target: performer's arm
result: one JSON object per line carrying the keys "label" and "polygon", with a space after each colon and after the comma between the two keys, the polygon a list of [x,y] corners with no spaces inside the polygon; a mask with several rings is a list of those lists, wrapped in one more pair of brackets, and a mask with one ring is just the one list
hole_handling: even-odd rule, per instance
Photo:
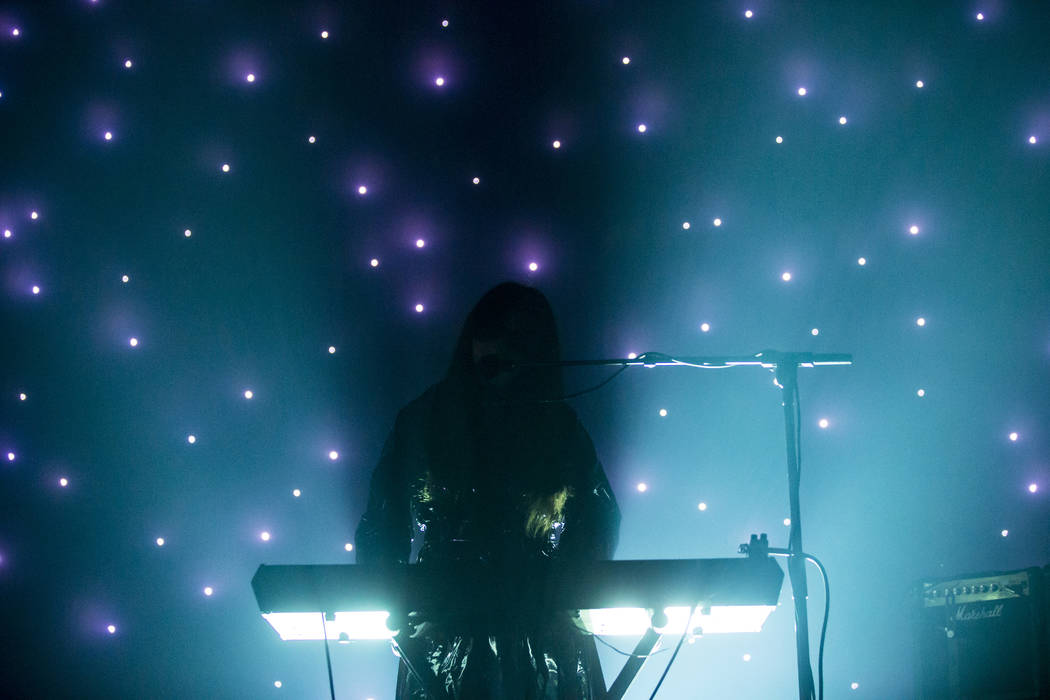
{"label": "performer's arm", "polygon": [[407,456],[408,450],[404,411],[398,414],[394,427],[386,441],[378,464],[372,476],[367,508],[356,530],[355,539],[358,563],[366,564],[387,563],[407,563],[411,553],[412,520],[407,485]]}

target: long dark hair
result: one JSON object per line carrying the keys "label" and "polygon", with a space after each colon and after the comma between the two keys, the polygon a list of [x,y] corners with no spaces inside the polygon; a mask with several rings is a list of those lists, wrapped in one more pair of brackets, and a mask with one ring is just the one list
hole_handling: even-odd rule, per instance
{"label": "long dark hair", "polygon": [[[548,300],[538,289],[513,282],[504,282],[487,291],[469,313],[461,331],[446,374],[446,381],[461,382],[470,387],[473,370],[472,343],[474,339],[490,339],[507,335],[507,324],[513,322],[518,329],[510,341],[516,345],[529,360],[536,362],[556,362],[561,360],[561,350],[554,313]],[[529,368],[523,372],[516,388],[516,399],[556,400],[564,394],[561,367]]]}
{"label": "long dark hair", "polygon": [[[508,338],[509,325],[513,327],[509,341],[531,362],[556,362],[562,358],[555,319],[550,303],[538,289],[507,281],[489,290],[472,309],[464,322],[445,377],[436,385],[427,438],[430,469],[427,481],[453,488],[470,487],[486,469],[501,468],[508,483],[516,484],[526,516],[523,528],[531,536],[541,536],[558,517],[568,495],[565,463],[567,438],[575,426],[575,414],[559,398],[564,394],[561,367],[524,368],[511,388],[505,402],[485,406],[473,367],[473,339]],[[499,465],[485,464],[480,448],[481,438],[492,437],[491,433],[499,433],[505,451]]]}

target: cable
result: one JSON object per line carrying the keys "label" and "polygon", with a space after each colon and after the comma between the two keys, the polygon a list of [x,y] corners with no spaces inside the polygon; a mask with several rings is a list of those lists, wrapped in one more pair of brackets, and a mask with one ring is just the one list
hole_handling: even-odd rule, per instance
{"label": "cable", "polygon": [[687,623],[670,659],[652,693],[649,700],[653,700],[661,686],[683,643],[690,630],[692,618],[694,614],[698,604],[694,604],[691,608]]}
{"label": "cable", "polygon": [[[824,584],[825,594],[824,614],[822,623],[818,655],[818,698],[823,700],[823,661],[827,627],[830,609],[830,585],[826,570],[823,565],[814,555],[802,553],[803,557],[814,564],[820,573]],[[769,548],[769,555],[774,556],[792,557],[790,550],[779,548]]]}
{"label": "cable", "polygon": [[647,659],[670,650],[668,649],[661,649],[650,653],[646,655],[640,655],[621,650],[607,641],[602,637],[573,622],[573,625],[577,630],[587,636],[591,637],[616,653],[623,656],[641,659]]}

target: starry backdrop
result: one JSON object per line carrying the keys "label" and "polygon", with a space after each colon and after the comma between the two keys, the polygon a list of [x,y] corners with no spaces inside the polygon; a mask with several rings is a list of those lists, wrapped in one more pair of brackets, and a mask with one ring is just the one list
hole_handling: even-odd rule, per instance
{"label": "starry backdrop", "polygon": [[[833,592],[825,666],[828,697],[899,698],[911,695],[908,587],[923,577],[1047,564],[1050,547],[1050,400],[1050,195],[1050,10],[1042,3],[969,2],[394,3],[59,0],[0,4],[0,278],[4,360],[0,365],[0,609],[6,688],[12,695],[235,698],[328,696],[323,651],[318,643],[283,643],[260,617],[248,582],[259,564],[354,563],[353,537],[374,465],[398,409],[442,375],[465,314],[486,289],[509,278],[537,286],[553,301],[567,358],[621,357],[650,350],[689,356],[783,350],[854,353],[854,367],[801,370],[804,545],[828,566]],[[635,368],[573,403],[592,436],[624,513],[617,559],[725,557],[758,531],[786,547],[788,510],[780,396],[765,369]],[[707,636],[684,648],[660,693],[665,696],[797,698],[789,585],[760,635]],[[397,660],[382,642],[332,647],[338,698],[392,698]],[[824,593],[811,569],[810,619],[815,653]],[[668,655],[643,669],[629,697],[647,697]],[[595,385],[611,370],[570,370],[569,390]],[[623,660],[602,648],[607,679]]]}

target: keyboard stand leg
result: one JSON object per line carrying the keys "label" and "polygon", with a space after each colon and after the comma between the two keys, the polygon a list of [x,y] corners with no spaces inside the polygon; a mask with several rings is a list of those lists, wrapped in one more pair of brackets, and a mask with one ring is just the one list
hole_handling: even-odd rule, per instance
{"label": "keyboard stand leg", "polygon": [[450,700],[450,696],[443,686],[439,683],[436,675],[430,670],[425,662],[425,655],[419,641],[405,635],[399,635],[391,640],[401,659],[405,662],[408,669],[423,686],[430,700]]}
{"label": "keyboard stand leg", "polygon": [[605,700],[620,700],[626,692],[660,638],[660,634],[650,627],[638,642],[632,654],[624,665],[605,696]]}

